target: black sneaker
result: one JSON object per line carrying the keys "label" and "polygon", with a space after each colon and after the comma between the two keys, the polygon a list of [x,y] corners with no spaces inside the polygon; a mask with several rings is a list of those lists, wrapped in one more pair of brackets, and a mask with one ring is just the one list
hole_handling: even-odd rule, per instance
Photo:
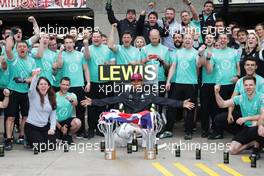
{"label": "black sneaker", "polygon": [[223,139],[224,138],[222,134],[218,134],[214,133],[212,135],[211,133],[208,137],[208,140],[212,140]]}
{"label": "black sneaker", "polygon": [[184,140],[191,140],[192,138],[192,134],[186,133],[184,137]]}
{"label": "black sneaker", "polygon": [[16,139],[16,144],[24,144],[24,136],[19,136],[17,140]]}
{"label": "black sneaker", "polygon": [[82,137],[86,139],[90,137],[88,136],[87,132],[85,132],[81,135],[84,136]]}
{"label": "black sneaker", "polygon": [[208,136],[208,132],[204,131],[202,131],[201,137],[203,138],[207,138]]}
{"label": "black sneaker", "polygon": [[8,151],[12,150],[13,148],[12,144],[11,139],[6,139],[5,144],[5,150]]}
{"label": "black sneaker", "polygon": [[76,138],[79,139],[83,139],[83,133],[80,133],[76,135]]}
{"label": "black sneaker", "polygon": [[88,133],[87,138],[89,139],[94,138],[95,134],[96,133],[92,130],[89,130]]}
{"label": "black sneaker", "polygon": [[195,126],[192,130],[193,133],[196,133],[197,132],[197,128]]}
{"label": "black sneaker", "polygon": [[73,136],[67,135],[66,140],[69,146],[70,145],[74,143],[74,142],[72,138],[72,137]]}
{"label": "black sneaker", "polygon": [[101,137],[105,137],[103,136],[105,135],[98,130],[96,130],[96,135]]}
{"label": "black sneaker", "polygon": [[251,153],[250,158],[251,160],[251,156],[253,154],[257,155],[256,156],[256,159],[259,160],[261,156],[260,155],[260,149],[258,148],[253,147],[252,151],[252,154]]}
{"label": "black sneaker", "polygon": [[173,137],[173,133],[169,131],[165,131],[159,135],[160,140],[161,139],[168,138],[172,138]]}

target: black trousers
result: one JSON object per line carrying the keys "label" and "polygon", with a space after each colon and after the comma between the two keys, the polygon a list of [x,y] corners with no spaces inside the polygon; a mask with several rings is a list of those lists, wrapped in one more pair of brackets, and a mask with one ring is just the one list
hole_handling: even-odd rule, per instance
{"label": "black trousers", "polygon": [[253,126],[255,127],[251,127],[247,130],[247,134],[243,134],[243,138],[244,136],[245,140],[248,140],[245,142],[249,143],[248,142],[256,140],[261,146],[262,148],[264,145],[264,137],[260,136],[259,137],[258,130],[258,126]]}
{"label": "black trousers", "polygon": [[242,117],[241,111],[239,106],[235,106],[234,110],[232,114],[234,119],[234,122],[231,124],[229,124],[227,119],[228,115],[228,113],[226,112],[221,113],[217,115],[216,114],[215,121],[215,132],[218,134],[223,134],[224,129],[225,130],[234,135],[238,133],[239,132],[244,129],[244,126],[238,125],[236,122],[237,119],[241,117]]}
{"label": "black trousers", "polygon": [[[7,113],[6,109],[0,109],[0,116],[3,111],[4,119],[4,132],[3,137],[6,138],[6,127]],[[15,115],[15,120],[14,124],[16,125],[19,130],[20,126],[20,122],[19,113],[17,113],[16,117]],[[0,89],[0,101],[3,101],[4,100],[4,96],[3,91],[5,89]]]}
{"label": "black trousers", "polygon": [[[97,129],[97,127],[99,116],[102,112],[106,110],[106,107],[90,106],[87,111],[88,117],[87,122],[89,127],[89,131],[93,131]],[[92,99],[101,99],[107,97],[105,90],[106,86],[111,84],[105,83],[91,83],[91,88],[89,94],[88,92],[88,97],[90,97]],[[110,95],[112,95],[111,93]]]}
{"label": "black trousers", "polygon": [[210,84],[204,83],[206,84],[202,84],[200,88],[200,100],[201,106],[200,115],[201,123],[201,127],[204,132],[208,132],[210,127],[210,117],[211,119],[211,129],[215,129],[215,121],[214,119],[217,113],[217,106],[215,98],[214,89],[214,85],[216,84]]}
{"label": "black trousers", "polygon": [[[165,97],[166,92],[165,85],[166,85],[165,81],[160,81],[159,80],[158,85],[156,84],[146,85],[144,86],[148,86],[149,89],[147,89],[147,93],[151,93],[157,96],[161,97]],[[157,111],[158,109],[158,111],[161,115],[163,107],[162,105],[159,105]]]}
{"label": "black trousers", "polygon": [[[159,93],[159,97],[165,97],[166,92],[165,85],[166,85],[165,81],[159,81],[158,86],[159,86],[158,89]],[[161,114],[162,112],[163,106],[160,105],[158,108],[159,113]]]}
{"label": "black trousers", "polygon": [[78,134],[84,133],[85,131],[85,107],[82,106],[80,102],[85,99],[85,92],[83,87],[71,87],[69,90],[69,92],[75,93],[77,97],[78,103],[78,105],[76,107],[76,117],[79,118],[82,124],[81,127],[77,133]]}
{"label": "black trousers", "polygon": [[[197,101],[197,85],[189,84],[178,84],[176,83],[171,89],[169,94],[171,99],[182,100],[191,99],[191,102],[195,103],[196,105]],[[193,128],[194,124],[194,115],[195,109],[190,110],[186,109],[183,110],[186,111],[186,115],[184,118],[184,124],[186,133],[192,133]],[[175,118],[175,114],[177,113],[177,110],[178,109],[169,107],[168,109],[167,116],[167,123],[165,129],[167,131],[172,131]]]}
{"label": "black trousers", "polygon": [[[48,130],[50,129],[50,125],[49,122],[46,126],[42,127],[38,127],[33,125],[29,123],[25,123],[25,133],[27,141],[30,146],[35,147],[34,145],[37,145],[38,150],[42,149],[42,151],[45,151],[49,149],[47,144],[49,140],[49,144],[55,144],[56,142],[56,140],[55,135],[48,135]],[[52,148],[53,151],[55,148]],[[53,146],[55,147],[55,145]]]}
{"label": "black trousers", "polygon": [[[1,109],[0,107],[0,116],[3,111],[4,119],[4,132],[3,137],[6,138],[6,118],[7,120],[6,110],[5,109]],[[4,96],[3,91],[5,89],[0,89],[0,101],[3,101],[4,100]]]}

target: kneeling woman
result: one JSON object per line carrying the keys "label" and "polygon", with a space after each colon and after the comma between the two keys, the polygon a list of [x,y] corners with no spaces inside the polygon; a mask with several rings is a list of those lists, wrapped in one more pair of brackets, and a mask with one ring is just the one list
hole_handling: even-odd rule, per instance
{"label": "kneeling woman", "polygon": [[39,151],[47,150],[48,148],[47,144],[49,135],[54,135],[56,126],[56,97],[54,92],[48,79],[44,77],[38,77],[39,71],[33,71],[33,77],[28,94],[30,106],[27,120],[25,126],[25,132],[29,145],[37,146]]}

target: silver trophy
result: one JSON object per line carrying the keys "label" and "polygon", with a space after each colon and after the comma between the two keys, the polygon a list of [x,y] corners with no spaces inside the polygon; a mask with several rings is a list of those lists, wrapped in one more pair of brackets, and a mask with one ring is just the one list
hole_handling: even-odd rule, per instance
{"label": "silver trophy", "polygon": [[108,122],[103,120],[99,120],[98,127],[99,131],[104,134],[105,138],[105,159],[108,160],[115,160],[116,158],[116,152],[114,139],[113,134],[115,133],[114,126],[114,122],[112,121],[108,121]]}
{"label": "silver trophy", "polygon": [[158,132],[160,132],[164,124],[162,119],[159,113],[154,110],[150,110],[152,111],[151,114],[152,115],[154,116],[154,120],[152,128],[150,128],[146,129],[146,145],[144,158],[147,160],[152,160],[156,159],[156,148],[155,146],[157,142],[156,140],[156,136]]}

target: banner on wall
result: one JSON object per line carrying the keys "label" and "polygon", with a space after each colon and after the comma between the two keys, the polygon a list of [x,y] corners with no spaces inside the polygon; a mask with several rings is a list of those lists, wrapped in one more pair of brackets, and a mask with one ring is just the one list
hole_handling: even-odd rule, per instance
{"label": "banner on wall", "polygon": [[86,8],[86,2],[89,0],[0,0],[0,10],[23,10],[42,9],[61,9],[80,8]]}
{"label": "banner on wall", "polygon": [[[229,3],[232,4],[247,4],[260,3],[264,3],[264,0],[229,0]],[[213,0],[214,4],[223,4],[223,0],[214,0],[214,2]]]}

